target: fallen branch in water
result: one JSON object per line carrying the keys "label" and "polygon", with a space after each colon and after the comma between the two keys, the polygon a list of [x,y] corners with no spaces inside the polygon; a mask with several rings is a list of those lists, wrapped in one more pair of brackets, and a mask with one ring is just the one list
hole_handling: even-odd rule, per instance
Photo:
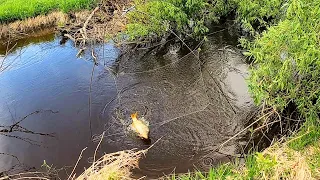
{"label": "fallen branch in water", "polygon": [[23,117],[18,121],[14,123],[11,125],[5,126],[1,125],[0,128],[0,135],[4,136],[21,140],[33,145],[41,146],[40,145],[41,142],[36,141],[29,138],[22,137],[18,135],[14,134],[10,134],[16,132],[30,134],[38,135],[42,136],[55,137],[53,134],[47,133],[35,132],[30,130],[26,128],[21,125],[20,124],[25,120],[32,115],[38,114],[44,112],[58,113],[58,111],[46,110],[37,110]]}
{"label": "fallen branch in water", "polygon": [[10,39],[7,44],[6,52],[1,62],[0,68],[0,72],[4,71],[6,68],[3,68],[4,63],[9,54],[10,54],[15,47],[16,47],[17,43],[15,43],[10,49],[9,47],[10,43]]}

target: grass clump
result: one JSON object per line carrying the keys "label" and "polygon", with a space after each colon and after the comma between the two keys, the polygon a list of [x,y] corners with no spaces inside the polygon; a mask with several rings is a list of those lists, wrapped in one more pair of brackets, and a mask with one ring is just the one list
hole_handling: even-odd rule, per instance
{"label": "grass clump", "polygon": [[23,0],[1,0],[0,3],[0,22],[3,23],[11,22],[17,20],[22,20],[30,17],[34,17],[40,15],[44,15],[54,10],[61,10],[59,11],[67,12],[71,10],[77,10],[86,8],[90,8],[92,4],[96,0],[28,0],[27,2]]}
{"label": "grass clump", "polygon": [[138,167],[139,160],[141,159],[142,155],[146,153],[147,151],[148,150],[135,151],[131,150],[127,150],[125,151],[121,151],[104,155],[104,156],[97,160],[93,162],[92,166],[91,166],[82,173],[79,177],[75,178],[77,180],[115,180],[132,179],[131,176],[131,170],[137,167]]}
{"label": "grass clump", "polygon": [[[217,180],[240,179],[238,180],[261,179],[276,180],[280,179],[297,180],[295,179],[304,180],[310,180],[315,179],[313,175],[314,172],[319,172],[319,166],[317,166],[317,161],[313,158],[311,158],[316,168],[312,167],[309,161],[309,155],[311,151],[301,152],[294,150],[285,144],[281,144],[281,145],[277,143],[260,153],[256,153],[252,155],[247,156],[243,165],[230,163],[221,165],[215,168],[210,169],[210,171],[206,173],[199,172],[191,173],[180,175],[173,175],[165,179],[178,180],[194,180],[198,179],[207,180]],[[319,154],[314,153],[316,157]]]}
{"label": "grass clump", "polygon": [[162,179],[179,180],[192,180],[207,179],[214,180],[223,179],[234,178],[238,177],[236,173],[234,172],[236,166],[235,166],[230,163],[226,163],[228,164],[223,164],[219,166],[216,168],[212,168],[206,173],[199,171],[196,172],[183,174],[177,175],[174,174]]}

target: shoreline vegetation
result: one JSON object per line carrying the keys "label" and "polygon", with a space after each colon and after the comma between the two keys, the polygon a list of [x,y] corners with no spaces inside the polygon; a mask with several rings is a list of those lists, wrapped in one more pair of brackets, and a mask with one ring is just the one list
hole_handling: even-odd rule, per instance
{"label": "shoreline vegetation", "polygon": [[[275,137],[271,146],[260,152],[252,152],[245,157],[244,164],[236,161],[214,167],[207,172],[192,172],[185,174],[171,174],[161,179],[179,179],[183,180],[194,179],[320,179],[320,171],[320,82],[320,1],[304,0],[216,0],[212,1],[204,0],[137,0],[133,2],[123,1],[101,1],[97,9],[97,2],[90,0],[67,0],[63,1],[39,0],[33,0],[29,5],[23,6],[24,10],[17,8],[25,1],[19,0],[11,3],[7,0],[0,0],[0,22],[9,24],[0,25],[0,39],[7,38],[11,32],[19,34],[32,31],[49,26],[59,26],[67,29],[64,35],[75,42],[78,47],[83,48],[94,38],[105,41],[109,38],[119,40],[125,33],[130,41],[137,42],[150,41],[173,34],[182,41],[189,39],[206,40],[205,34],[209,32],[210,24],[217,23],[224,18],[232,16],[234,22],[242,35],[239,41],[251,66],[250,75],[248,81],[249,90],[257,105],[269,111],[262,111],[262,115],[273,114],[255,123],[255,129],[248,127],[253,132],[260,132],[267,133],[272,128],[276,128],[279,132]],[[78,179],[97,179],[96,175],[108,179],[129,179],[131,175],[131,168],[137,167],[137,163],[142,155],[134,151],[127,151],[132,161],[125,157],[122,165],[118,164],[121,159],[104,160],[97,172],[94,164]],[[113,169],[108,166],[114,163],[121,169]],[[81,10],[85,15],[77,15],[73,11]],[[112,7],[109,3],[114,3],[119,6]],[[69,18],[74,15],[78,18]]]}
{"label": "shoreline vegetation", "polygon": [[0,23],[5,23],[12,22],[18,20],[22,20],[33,17],[41,15],[46,15],[53,11],[58,11],[66,13],[72,11],[74,11],[86,9],[90,9],[95,2],[95,0],[28,0],[27,2],[23,0],[0,0]]}

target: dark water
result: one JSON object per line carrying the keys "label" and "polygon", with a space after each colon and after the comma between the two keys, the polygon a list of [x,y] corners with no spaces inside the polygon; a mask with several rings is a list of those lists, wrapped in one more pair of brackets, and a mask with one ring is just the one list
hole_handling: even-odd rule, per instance
{"label": "dark water", "polygon": [[[0,139],[1,143],[0,152],[16,155],[25,166],[38,168],[42,165],[44,160],[50,165],[52,164],[57,167],[69,166],[73,166],[77,159],[81,150],[86,147],[97,146],[91,142],[91,134],[89,126],[91,119],[93,134],[101,134],[108,117],[101,118],[100,113],[106,103],[113,99],[116,95],[116,91],[113,78],[104,70],[103,66],[96,67],[93,78],[91,94],[91,118],[89,115],[89,89],[93,63],[90,59],[82,58],[76,58],[77,51],[70,42],[64,45],[59,45],[59,39],[50,34],[49,36],[42,37],[42,42],[35,42],[29,39],[25,43],[28,45],[15,49],[5,60],[4,67],[9,67],[0,73],[0,117],[1,125],[6,126],[13,124],[29,114],[36,111],[40,112],[29,116],[19,124],[23,127],[33,132],[46,133],[52,133],[54,137],[45,136],[29,133],[20,132],[6,133],[0,133]],[[109,64],[113,62],[117,56],[119,50],[109,45],[105,45],[104,50],[108,53],[103,59],[99,59],[104,63]],[[0,169],[3,171],[20,162],[10,156],[0,155],[1,161]],[[89,148],[85,153],[87,157],[94,152]],[[18,137],[17,138],[4,136],[7,134]],[[87,160],[86,158],[81,165],[84,166]],[[32,140],[26,140],[27,137]]]}
{"label": "dark water", "polygon": [[[135,171],[137,175],[147,175],[147,177],[155,177],[172,172],[184,172],[195,167],[204,169],[224,161],[229,161],[233,155],[241,153],[241,141],[234,139],[221,148],[221,144],[243,129],[244,125],[251,116],[254,109],[245,81],[247,74],[247,67],[241,54],[235,47],[237,38],[221,30],[213,36],[199,49],[190,54],[179,50],[182,45],[172,44],[159,53],[159,49],[150,49],[140,48],[128,52],[117,59],[119,53],[118,49],[110,45],[95,47],[99,61],[99,65],[94,67],[94,71],[91,83],[91,76],[94,64],[88,52],[81,58],[76,57],[77,51],[70,42],[60,46],[59,39],[51,35],[42,37],[41,42],[25,41],[23,46],[16,48],[5,60],[4,67],[8,67],[0,75],[0,121],[2,126],[9,126],[23,119],[15,129],[15,132],[0,132],[0,152],[14,155],[27,167],[40,167],[44,160],[49,164],[59,168],[64,166],[69,173],[75,163],[82,149],[88,147],[78,167],[78,172],[82,171],[83,167],[88,167],[88,161],[92,156],[98,140],[97,136],[105,130],[105,135],[99,154],[134,148],[144,149],[149,146],[134,136],[128,127],[130,123],[130,114],[136,111],[148,121],[150,125],[152,143],[159,140],[140,163],[140,170]],[[19,163],[14,157],[7,155],[0,155],[0,169],[4,171]],[[38,133],[45,133],[54,135],[54,137]]]}

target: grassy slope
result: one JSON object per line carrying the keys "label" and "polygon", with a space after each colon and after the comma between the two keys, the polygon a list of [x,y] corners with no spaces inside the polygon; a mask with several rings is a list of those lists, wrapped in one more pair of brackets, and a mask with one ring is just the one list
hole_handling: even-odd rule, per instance
{"label": "grassy slope", "polygon": [[15,20],[21,20],[29,17],[33,17],[39,15],[46,14],[51,11],[56,10],[60,10],[66,12],[71,10],[75,10],[85,8],[89,8],[91,4],[92,4],[94,0],[27,0],[29,1],[21,0],[0,0],[0,22],[11,22]]}

